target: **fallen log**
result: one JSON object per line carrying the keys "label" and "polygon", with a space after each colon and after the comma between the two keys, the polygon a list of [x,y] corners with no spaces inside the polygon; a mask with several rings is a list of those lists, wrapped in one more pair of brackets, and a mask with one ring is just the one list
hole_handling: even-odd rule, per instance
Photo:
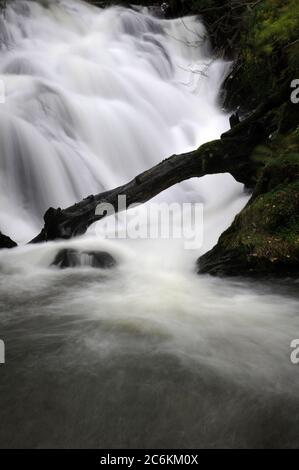
{"label": "fallen log", "polygon": [[171,186],[193,177],[200,177],[205,175],[228,172],[237,180],[249,188],[253,188],[255,184],[259,167],[263,164],[250,158],[253,150],[257,145],[266,141],[273,128],[273,108],[277,107],[284,101],[289,90],[289,84],[281,88],[281,92],[268,100],[247,118],[240,122],[235,124],[233,128],[223,134],[220,139],[205,144],[194,151],[169,157],[150,169],[145,171],[126,184],[99,194],[91,195],[79,202],[65,209],[57,209],[51,208],[45,213],[43,230],[29,243],[35,243],[57,239],[68,239],[83,234],[89,226],[107,215],[104,213],[100,215],[95,214],[98,204],[105,203],[113,205],[116,213],[118,209],[118,198],[121,194],[126,196],[126,208],[131,205],[144,203]]}

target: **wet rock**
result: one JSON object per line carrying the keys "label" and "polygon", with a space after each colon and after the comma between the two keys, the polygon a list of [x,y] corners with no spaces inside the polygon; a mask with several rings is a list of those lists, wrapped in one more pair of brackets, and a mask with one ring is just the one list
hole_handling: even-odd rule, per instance
{"label": "wet rock", "polygon": [[7,248],[13,248],[17,246],[17,244],[7,236],[1,233],[0,231],[0,249]]}
{"label": "wet rock", "polygon": [[106,269],[110,269],[116,265],[116,261],[113,256],[106,252],[102,251],[81,251],[73,249],[63,249],[58,252],[52,264],[62,269],[71,267],[88,266],[96,268]]}
{"label": "wet rock", "polygon": [[[232,224],[220,237],[216,246],[200,258],[197,263],[199,273],[208,273],[213,275],[246,276],[293,276],[297,278],[299,273],[299,165],[298,138],[296,132],[280,138],[268,146],[255,150],[254,157],[259,157],[258,152],[262,152],[267,159],[267,163],[258,180],[253,194],[249,202],[236,217]],[[267,156],[269,152],[271,157]]]}

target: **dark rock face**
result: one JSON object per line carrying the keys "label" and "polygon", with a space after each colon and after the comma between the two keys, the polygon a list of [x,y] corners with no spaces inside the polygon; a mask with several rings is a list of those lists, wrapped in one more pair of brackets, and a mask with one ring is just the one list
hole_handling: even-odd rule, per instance
{"label": "dark rock face", "polygon": [[7,248],[13,248],[17,246],[17,244],[7,236],[1,233],[0,231],[0,249]]}
{"label": "dark rock face", "polygon": [[237,250],[227,250],[218,244],[214,248],[205,254],[197,261],[198,271],[199,274],[207,274],[222,276],[236,276],[240,275],[249,274],[246,260],[246,255],[245,257]]}
{"label": "dark rock face", "polygon": [[242,246],[234,248],[229,248],[218,243],[214,248],[204,255],[197,261],[198,273],[203,274],[207,273],[211,275],[222,276],[245,276],[258,278],[261,277],[286,277],[290,276],[295,277],[299,276],[299,249],[296,254],[291,257],[275,257],[259,256],[251,251],[248,247]]}
{"label": "dark rock face", "polygon": [[231,227],[222,234],[216,246],[200,258],[197,263],[199,273],[208,273],[214,275],[276,276],[299,276],[299,137],[296,130],[273,140],[271,144],[256,149],[253,156],[266,159],[266,164],[258,180],[251,199],[245,207],[236,217]]}
{"label": "dark rock face", "polygon": [[100,251],[89,251],[83,252],[73,249],[63,249],[58,252],[52,264],[62,269],[71,267],[88,266],[96,268],[107,269],[114,267],[116,264],[116,260],[109,253]]}

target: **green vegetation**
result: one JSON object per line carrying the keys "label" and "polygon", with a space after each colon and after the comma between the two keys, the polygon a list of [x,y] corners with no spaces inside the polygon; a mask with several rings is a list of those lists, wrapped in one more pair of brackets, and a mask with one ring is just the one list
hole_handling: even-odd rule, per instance
{"label": "green vegetation", "polygon": [[[245,274],[257,275],[274,274],[281,275],[299,273],[299,104],[293,104],[289,99],[271,111],[273,118],[270,122],[265,114],[265,120],[269,127],[269,137],[262,146],[256,147],[251,157],[261,163],[259,171],[256,176],[256,184],[252,197],[247,205],[235,219],[232,225],[220,238],[216,247],[202,257],[199,264],[201,271],[216,274]],[[284,84],[291,84],[292,80],[298,78],[299,64],[299,4],[297,0],[264,0],[252,2],[242,2],[248,6],[243,10],[239,19],[239,32],[235,37],[233,48],[235,59],[235,67],[225,85],[227,95],[226,106],[231,109],[239,107],[246,112],[251,111],[278,92]],[[223,3],[232,5],[232,1]]]}
{"label": "green vegetation", "polygon": [[[299,64],[299,43],[298,39],[299,23],[299,4],[297,0],[263,0],[244,13],[244,24],[240,39],[238,50],[239,55],[238,62],[241,65],[232,86],[236,85],[238,89],[238,95],[250,96],[254,105],[276,90],[282,80],[291,80],[296,77]],[[249,102],[244,97],[243,103]]]}
{"label": "green vegetation", "polygon": [[231,109],[241,106],[245,110],[253,109],[261,101],[274,92],[283,80],[291,80],[296,77],[299,69],[299,41],[298,37],[299,25],[299,0],[191,0],[187,2],[180,0],[170,0],[171,11],[172,15],[189,14],[201,14],[208,28],[215,49],[222,55],[235,60],[235,68],[226,85],[228,96],[226,106]]}
{"label": "green vegetation", "polygon": [[252,274],[256,275],[273,274],[298,274],[299,270],[299,127],[292,132],[284,136],[278,135],[269,145],[256,148],[252,157],[263,161],[265,165],[259,177],[253,196],[247,205],[235,219],[232,225],[220,238],[215,248],[201,258],[200,263],[201,270],[216,274]]}

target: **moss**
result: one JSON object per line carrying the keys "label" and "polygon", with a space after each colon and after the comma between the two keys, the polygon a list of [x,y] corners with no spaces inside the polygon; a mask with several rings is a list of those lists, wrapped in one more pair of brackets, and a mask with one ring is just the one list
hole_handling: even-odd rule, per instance
{"label": "moss", "polygon": [[263,195],[259,196],[239,215],[239,219],[236,223],[239,232],[233,238],[227,237],[226,244],[226,248],[233,248],[240,245],[244,245],[251,256],[275,258],[277,256],[283,256],[292,255],[294,246],[292,244],[299,244],[299,182],[297,181],[288,185],[280,185],[275,189]]}
{"label": "moss", "polygon": [[230,100],[227,104],[232,108],[237,104],[248,110],[253,108],[267,96],[276,92],[282,81],[291,81],[297,74],[299,63],[299,45],[298,41],[299,19],[299,4],[297,0],[263,0],[247,10],[243,14],[240,39],[236,48],[238,59],[235,71],[231,75],[232,81],[228,85],[230,89]]}
{"label": "moss", "polygon": [[260,176],[252,198],[243,210],[235,219],[232,225],[220,238],[216,247],[200,259],[200,271],[216,274],[290,274],[299,271],[299,138],[296,131],[285,136],[279,135],[269,146],[257,147],[253,154],[253,158],[263,158],[265,165]]}

